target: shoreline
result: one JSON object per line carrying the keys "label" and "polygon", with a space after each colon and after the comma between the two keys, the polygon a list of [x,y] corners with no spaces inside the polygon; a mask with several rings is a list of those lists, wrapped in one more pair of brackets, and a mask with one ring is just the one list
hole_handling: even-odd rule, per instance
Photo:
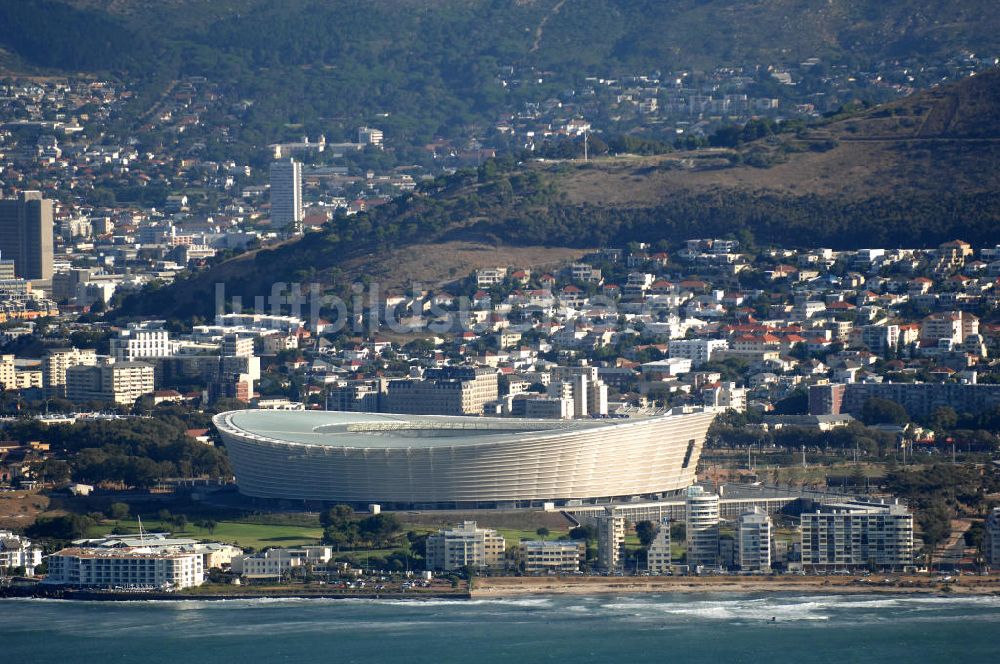
{"label": "shoreline", "polygon": [[925,594],[947,596],[1000,596],[1000,577],[955,577],[955,581],[946,583],[925,577],[881,577],[870,582],[859,583],[857,578],[815,577],[622,577],[497,577],[477,578],[470,593],[473,599],[520,597],[535,595],[586,595],[674,593],[696,594],[715,593],[752,594],[788,593],[797,594],[837,594],[852,595],[875,594]]}
{"label": "shoreline", "polygon": [[283,599],[392,600],[396,601],[453,600],[458,601],[543,596],[673,594],[709,594],[882,595],[912,595],[1000,597],[1000,576],[965,576],[946,582],[921,576],[875,577],[863,584],[858,577],[729,577],[725,576],[641,577],[475,577],[471,590],[416,592],[337,592],[289,588],[254,591],[208,592],[189,590],[182,592],[132,592],[52,588],[8,588],[0,590],[0,600],[33,598],[78,601],[114,602]]}
{"label": "shoreline", "polygon": [[127,592],[78,589],[68,590],[47,590],[23,589],[0,593],[0,601],[7,599],[46,599],[66,601],[116,602],[165,601],[175,602],[188,601],[219,601],[273,599],[399,600],[408,601],[437,600],[444,599],[467,600],[472,596],[466,591],[451,592],[407,593],[382,592],[378,593],[356,593],[312,592],[300,590],[290,590],[286,592],[231,592],[227,593],[215,592],[163,592],[159,591]]}

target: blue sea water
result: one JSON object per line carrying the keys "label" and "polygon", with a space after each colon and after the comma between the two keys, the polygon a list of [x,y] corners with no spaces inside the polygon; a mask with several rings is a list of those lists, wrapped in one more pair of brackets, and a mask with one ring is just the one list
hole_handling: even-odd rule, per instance
{"label": "blue sea water", "polygon": [[543,596],[511,599],[402,601],[378,600],[269,599],[261,600],[99,603],[50,600],[0,600],[0,661],[32,664],[90,662],[196,663],[305,662],[473,663],[512,662],[754,662],[807,664],[813,662],[1000,663],[1000,597],[726,595]]}

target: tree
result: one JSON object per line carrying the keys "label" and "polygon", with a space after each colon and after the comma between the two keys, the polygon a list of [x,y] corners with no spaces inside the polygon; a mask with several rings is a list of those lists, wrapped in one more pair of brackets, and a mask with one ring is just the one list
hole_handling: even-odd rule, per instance
{"label": "tree", "polygon": [[114,502],[109,507],[107,511],[108,517],[116,521],[127,519],[130,513],[130,508],[128,504],[123,502]]}
{"label": "tree", "polygon": [[909,423],[910,419],[904,407],[900,404],[891,400],[872,397],[865,402],[862,409],[861,419],[866,425],[887,424],[903,426]]}
{"label": "tree", "polygon": [[954,408],[947,406],[939,406],[933,410],[928,419],[928,424],[935,432],[940,433],[954,429],[958,423],[958,415]]}
{"label": "tree", "polygon": [[382,513],[369,516],[360,521],[357,526],[359,534],[365,539],[371,542],[378,548],[382,548],[396,536],[401,529],[401,525],[394,514],[387,514]]}
{"label": "tree", "polygon": [[656,527],[650,520],[644,520],[636,523],[635,527],[636,533],[643,547],[649,547],[656,535]]}
{"label": "tree", "polygon": [[76,514],[69,514],[55,517],[41,517],[25,531],[31,538],[48,538],[60,540],[70,540],[82,538],[87,534],[88,529],[94,525],[95,521],[89,517]]}
{"label": "tree", "polygon": [[541,527],[536,530],[536,534],[543,539],[547,538],[550,534],[550,530],[546,527]]}
{"label": "tree", "polygon": [[320,523],[325,529],[335,525],[339,525],[349,520],[353,515],[353,509],[348,505],[342,504],[338,504],[320,514]]}
{"label": "tree", "polygon": [[213,533],[217,526],[217,522],[213,519],[209,518],[198,521],[196,524],[198,527],[208,531],[210,534]]}

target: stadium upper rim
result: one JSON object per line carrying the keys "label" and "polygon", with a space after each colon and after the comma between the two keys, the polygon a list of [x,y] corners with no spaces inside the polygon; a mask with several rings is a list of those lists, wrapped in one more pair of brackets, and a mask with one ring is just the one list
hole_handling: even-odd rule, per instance
{"label": "stadium upper rim", "polygon": [[528,437],[535,439],[578,431],[585,431],[613,427],[624,427],[654,420],[675,418],[672,414],[632,419],[604,419],[558,420],[500,418],[465,416],[420,415],[326,411],[239,410],[225,412],[215,416],[212,420],[221,432],[259,441],[300,446],[353,449],[383,449],[446,446],[451,447],[511,442]]}

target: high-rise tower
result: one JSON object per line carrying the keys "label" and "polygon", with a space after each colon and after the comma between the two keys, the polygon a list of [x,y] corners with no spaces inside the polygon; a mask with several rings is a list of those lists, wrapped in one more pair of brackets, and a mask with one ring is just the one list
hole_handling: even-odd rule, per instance
{"label": "high-rise tower", "polygon": [[285,160],[272,162],[270,169],[271,221],[273,226],[277,229],[288,229],[293,233],[302,233],[303,210],[302,205],[302,177],[301,164],[290,158]]}
{"label": "high-rise tower", "polygon": [[29,280],[51,280],[53,271],[53,201],[43,198],[42,193],[37,191],[22,191],[16,199],[0,200],[0,256],[14,261],[15,273],[17,277]]}

